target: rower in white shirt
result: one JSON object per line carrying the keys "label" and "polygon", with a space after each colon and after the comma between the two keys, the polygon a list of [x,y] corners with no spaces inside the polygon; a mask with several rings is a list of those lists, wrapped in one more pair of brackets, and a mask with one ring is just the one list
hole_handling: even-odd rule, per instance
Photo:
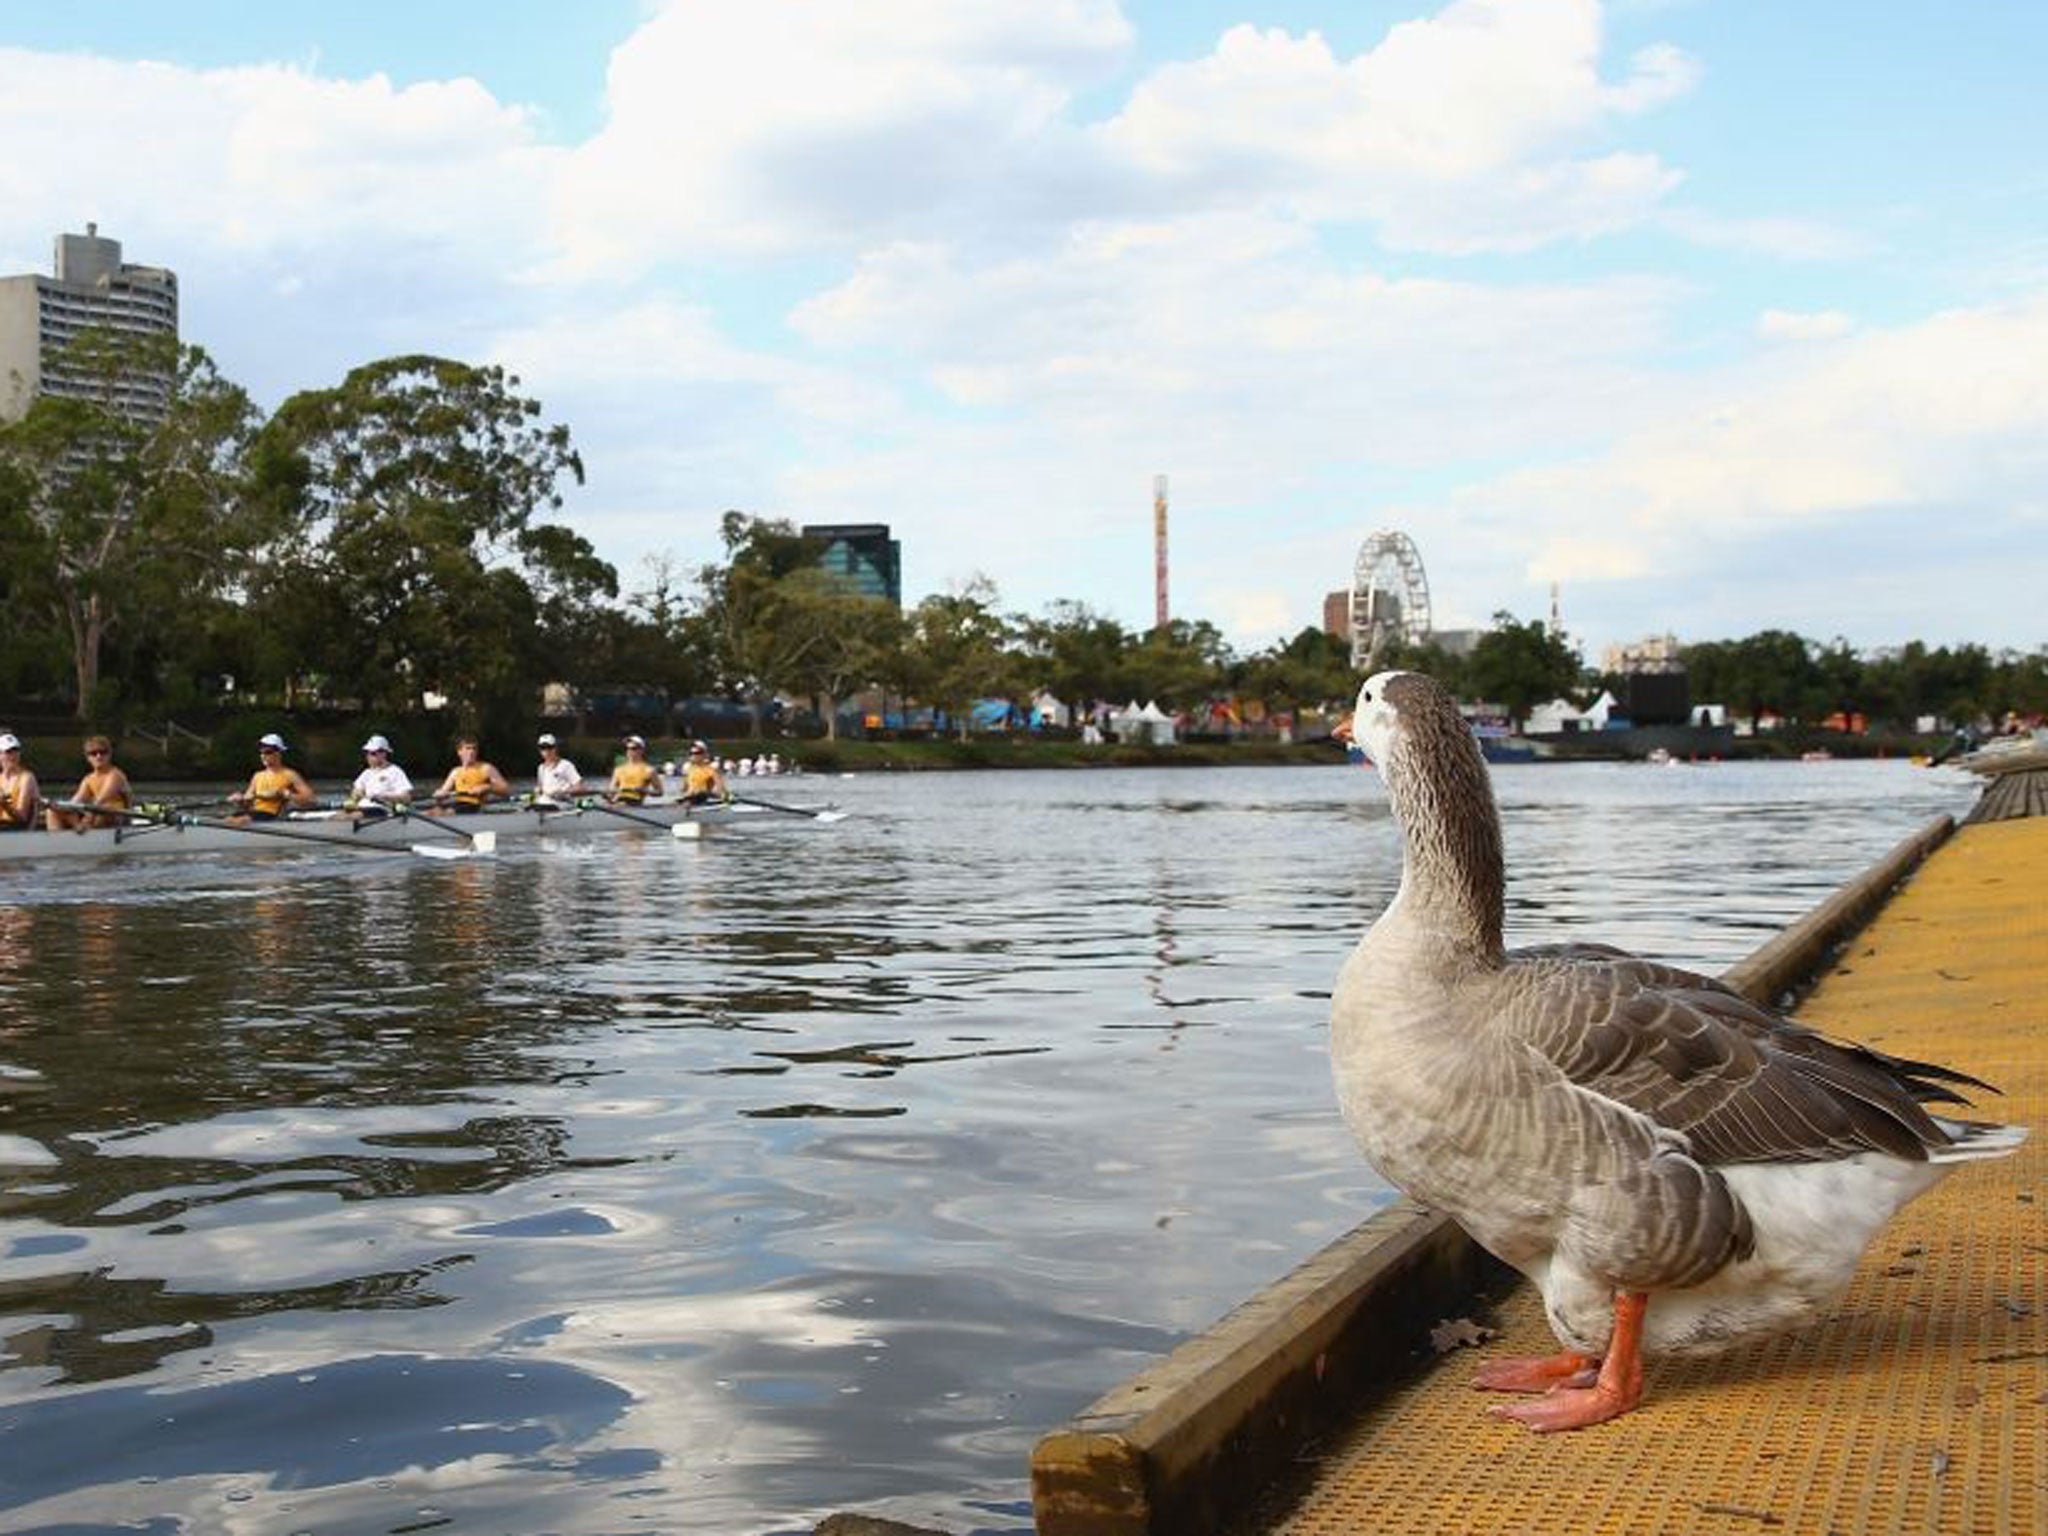
{"label": "rower in white shirt", "polygon": [[372,734],[361,747],[366,759],[366,768],[355,778],[344,807],[357,815],[386,816],[410,804],[414,793],[413,785],[403,769],[391,761],[391,746],[383,734]]}
{"label": "rower in white shirt", "polygon": [[537,772],[537,798],[565,805],[584,789],[579,771],[573,763],[561,755],[557,739],[552,733],[540,735],[537,742],[541,756]]}

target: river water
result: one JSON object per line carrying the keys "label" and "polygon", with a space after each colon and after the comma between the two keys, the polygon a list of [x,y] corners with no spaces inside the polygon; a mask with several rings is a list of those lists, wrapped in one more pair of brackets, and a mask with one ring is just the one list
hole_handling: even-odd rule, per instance
{"label": "river water", "polygon": [[[1388,1197],[1341,1130],[1323,1056],[1328,990],[1344,954],[1395,887],[1399,850],[1375,774],[1338,768],[948,774],[778,782],[776,794],[856,812],[833,827],[767,815],[698,845],[626,833],[454,862],[326,852],[0,867],[0,1530],[59,1532],[796,1532],[841,1507],[991,1534],[1029,1529],[1024,1466],[1035,1437],[1362,1218]],[[1967,807],[1969,783],[1894,762],[1804,765],[1542,765],[1495,770],[1509,843],[1511,943],[1594,937],[1707,968],[1733,961],[1938,812]]]}

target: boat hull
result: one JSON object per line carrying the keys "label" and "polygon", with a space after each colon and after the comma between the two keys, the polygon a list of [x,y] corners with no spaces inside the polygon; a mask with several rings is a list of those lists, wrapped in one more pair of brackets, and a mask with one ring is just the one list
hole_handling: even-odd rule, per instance
{"label": "boat hull", "polygon": [[736,807],[657,804],[630,808],[630,817],[589,808],[548,811],[513,809],[441,818],[411,817],[358,821],[332,812],[236,827],[197,821],[164,825],[144,824],[70,832],[29,831],[0,834],[0,864],[41,859],[345,850],[375,853],[409,852],[416,846],[460,855],[470,842],[465,833],[493,833],[499,841],[532,838],[579,838],[614,832],[669,837],[678,823],[696,827],[753,824],[764,818],[735,815]]}

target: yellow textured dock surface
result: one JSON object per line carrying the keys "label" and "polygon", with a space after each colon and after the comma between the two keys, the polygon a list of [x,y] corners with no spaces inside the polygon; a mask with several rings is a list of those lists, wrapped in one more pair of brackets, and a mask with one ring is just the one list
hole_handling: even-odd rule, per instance
{"label": "yellow textured dock surface", "polygon": [[1617,1421],[1575,1434],[1540,1436],[1483,1415],[1491,1396],[1469,1389],[1469,1373],[1484,1353],[1539,1354],[1555,1349],[1532,1291],[1520,1287],[1491,1320],[1502,1332],[1479,1351],[1456,1350],[1422,1380],[1394,1392],[1323,1451],[1313,1484],[1290,1508],[1246,1529],[1292,1536],[1362,1536],[1363,1532],[1468,1533],[1919,1533],[2039,1536],[2048,1531],[2048,1116],[2048,817],[1964,828],[1891,901],[1802,1009],[1800,1016],[1832,1033],[1966,1070],[2006,1090],[1963,1114],[2035,1127],[2028,1145],[2006,1159],[1964,1167],[1902,1213],[1871,1248],[1852,1288],[1826,1325],[1707,1361],[1652,1365],[1645,1405]]}

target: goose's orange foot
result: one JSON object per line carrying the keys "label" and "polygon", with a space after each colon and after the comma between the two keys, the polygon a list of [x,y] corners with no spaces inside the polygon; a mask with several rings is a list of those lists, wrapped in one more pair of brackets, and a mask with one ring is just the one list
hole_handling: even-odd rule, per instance
{"label": "goose's orange foot", "polygon": [[1500,1417],[1513,1419],[1540,1433],[1577,1429],[1607,1421],[1635,1407],[1641,1401],[1643,1382],[1641,1346],[1648,1299],[1644,1293],[1623,1291],[1614,1295],[1615,1322],[1607,1353],[1592,1386],[1559,1385],[1534,1401],[1494,1406],[1489,1412]]}
{"label": "goose's orange foot", "polygon": [[1512,1392],[1547,1393],[1558,1387],[1588,1387],[1595,1382],[1598,1358],[1575,1351],[1567,1351],[1550,1356],[1501,1358],[1481,1364],[1471,1384],[1481,1390]]}
{"label": "goose's orange foot", "polygon": [[1615,1418],[1640,1403],[1641,1390],[1623,1391],[1598,1382],[1590,1387],[1559,1387],[1532,1401],[1496,1405],[1487,1411],[1493,1415],[1518,1421],[1539,1434],[1584,1428]]}

